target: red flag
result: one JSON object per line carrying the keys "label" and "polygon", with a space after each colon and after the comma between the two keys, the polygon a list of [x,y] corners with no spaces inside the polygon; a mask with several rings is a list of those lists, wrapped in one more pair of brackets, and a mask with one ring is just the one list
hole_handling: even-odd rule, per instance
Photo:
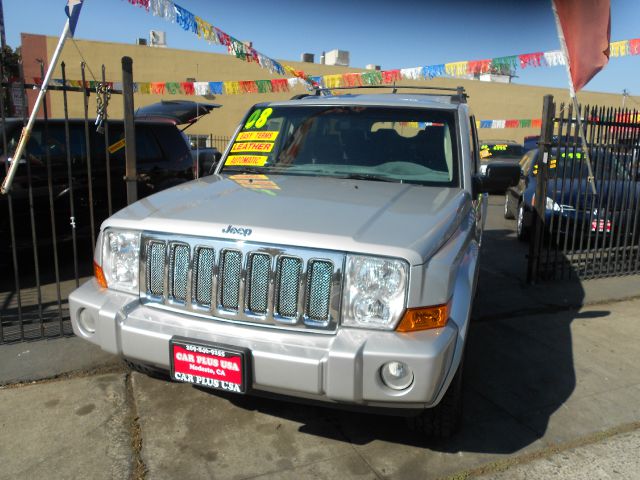
{"label": "red flag", "polygon": [[554,9],[563,35],[569,62],[572,83],[575,91],[579,90],[585,85],[607,64],[609,57],[610,31],[610,0],[553,0]]}

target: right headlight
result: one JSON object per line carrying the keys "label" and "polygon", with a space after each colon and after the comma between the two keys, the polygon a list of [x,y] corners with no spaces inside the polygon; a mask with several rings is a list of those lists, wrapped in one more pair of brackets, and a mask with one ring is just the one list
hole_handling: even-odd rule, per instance
{"label": "right headlight", "polygon": [[107,229],[104,233],[103,237],[102,254],[102,269],[108,287],[117,290],[133,293],[138,293],[139,283],[139,274],[140,231],[135,231],[112,229]]}
{"label": "right headlight", "polygon": [[346,277],[342,310],[342,324],[346,326],[389,330],[394,329],[405,308],[408,273],[407,261],[395,259],[354,255],[347,256]]}

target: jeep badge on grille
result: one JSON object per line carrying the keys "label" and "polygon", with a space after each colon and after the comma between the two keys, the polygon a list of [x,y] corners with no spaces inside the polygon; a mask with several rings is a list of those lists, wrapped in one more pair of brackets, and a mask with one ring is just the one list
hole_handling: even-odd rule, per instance
{"label": "jeep badge on grille", "polygon": [[227,225],[229,226],[224,229],[222,229],[222,233],[237,234],[241,235],[246,237],[251,235],[252,231],[250,228],[245,228],[235,227],[232,225]]}

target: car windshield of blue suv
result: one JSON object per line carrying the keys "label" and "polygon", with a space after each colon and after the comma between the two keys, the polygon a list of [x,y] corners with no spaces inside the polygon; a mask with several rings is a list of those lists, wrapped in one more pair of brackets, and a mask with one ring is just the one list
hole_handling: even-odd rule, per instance
{"label": "car windshield of blue suv", "polygon": [[[586,157],[582,151],[573,151],[569,149],[565,151],[552,151],[549,160],[550,177],[580,178],[586,179],[589,175]],[[605,154],[594,149],[590,154],[590,159],[595,178],[600,179],[607,179],[618,178],[616,179],[630,178],[632,167],[631,159],[625,159],[624,156],[616,156],[609,154]],[[538,164],[534,161],[532,164],[532,175],[537,175],[538,171]]]}
{"label": "car windshield of blue suv", "polygon": [[221,173],[239,172],[319,176],[455,187],[459,185],[459,173],[455,116],[454,112],[431,109],[374,107],[362,106],[289,106],[257,107],[252,110],[234,140]]}

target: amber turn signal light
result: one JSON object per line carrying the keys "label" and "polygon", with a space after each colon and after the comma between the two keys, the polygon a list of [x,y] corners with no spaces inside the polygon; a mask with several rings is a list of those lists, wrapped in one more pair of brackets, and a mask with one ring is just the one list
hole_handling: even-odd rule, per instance
{"label": "amber turn signal light", "polygon": [[102,269],[100,265],[98,265],[94,260],[93,264],[94,270],[94,275],[98,283],[101,287],[106,288],[108,287],[107,284],[106,278]]}
{"label": "amber turn signal light", "polygon": [[407,309],[401,321],[396,329],[399,332],[411,332],[444,327],[447,323],[450,311],[450,305],[447,304],[428,307],[412,308]]}

